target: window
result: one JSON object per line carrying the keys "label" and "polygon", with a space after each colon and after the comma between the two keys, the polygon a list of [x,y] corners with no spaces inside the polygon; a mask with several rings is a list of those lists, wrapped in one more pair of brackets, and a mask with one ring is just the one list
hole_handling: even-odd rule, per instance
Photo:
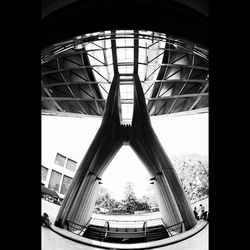
{"label": "window", "polygon": [[59,192],[60,183],[62,175],[62,174],[59,173],[59,172],[52,170],[52,173],[51,174],[49,183],[48,188],[53,190]]}
{"label": "window", "polygon": [[41,170],[41,174],[42,180],[46,181],[47,176],[48,172],[48,168],[47,168],[43,166],[42,166]]}
{"label": "window", "polygon": [[78,163],[70,159],[68,159],[66,164],[66,168],[72,171],[75,171],[76,169],[76,164]]}
{"label": "window", "polygon": [[57,154],[55,159],[55,163],[63,167],[65,163],[66,159],[66,157],[58,153]]}
{"label": "window", "polygon": [[64,175],[63,177],[61,189],[60,193],[64,195],[66,195],[67,192],[71,183],[73,178],[67,177],[69,176]]}

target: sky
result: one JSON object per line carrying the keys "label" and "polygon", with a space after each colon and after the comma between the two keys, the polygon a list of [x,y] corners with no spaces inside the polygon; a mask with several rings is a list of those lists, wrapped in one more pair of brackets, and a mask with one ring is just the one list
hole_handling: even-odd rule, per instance
{"label": "sky", "polygon": [[[76,118],[52,116],[48,116],[42,115],[42,121],[41,140],[42,144],[41,151],[42,162],[51,161],[55,159],[49,159],[50,155],[49,152],[56,151],[65,155],[78,162],[82,160],[98,129],[101,123],[101,118],[91,118],[93,117]],[[151,117],[151,122],[156,134],[158,137],[168,156],[175,155],[194,153],[200,154],[208,156],[208,113],[183,116],[165,116]],[[120,201],[123,198],[125,182],[133,182],[135,193],[138,198],[145,194],[151,177],[144,166],[133,151],[130,146],[123,146],[119,151],[105,171],[102,177],[103,187],[107,189],[113,197]]]}

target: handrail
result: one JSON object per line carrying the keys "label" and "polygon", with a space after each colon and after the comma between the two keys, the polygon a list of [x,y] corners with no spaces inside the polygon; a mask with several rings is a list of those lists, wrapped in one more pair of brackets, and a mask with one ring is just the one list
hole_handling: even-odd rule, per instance
{"label": "handrail", "polygon": [[76,234],[80,235],[87,226],[84,226],[73,222],[69,220],[66,220],[67,229],[69,232],[70,230],[71,232],[70,227],[77,229],[75,228],[77,227],[71,226],[68,224],[70,223],[77,226],[78,227],[80,228],[78,230],[80,231]]}
{"label": "handrail", "polygon": [[145,220],[143,226],[143,228],[145,236],[145,240],[147,241],[147,220]]}
{"label": "handrail", "polygon": [[115,231],[107,230],[107,233],[111,233],[114,234],[112,233],[117,234],[125,234],[123,233],[128,234],[140,234],[144,231],[140,232],[121,232],[117,231],[119,232]]}
{"label": "handrail", "polygon": [[[169,226],[166,228],[168,232],[169,232],[171,236],[173,236],[170,230],[170,228],[173,228],[178,225],[181,225],[180,229],[180,233],[183,232],[183,225],[184,221],[182,221],[173,225]],[[175,231],[174,229],[173,231]]]}
{"label": "handrail", "polygon": [[[105,220],[104,226],[95,225],[96,224],[92,224],[90,225],[94,228],[96,227],[95,231],[96,230],[100,232],[100,241],[103,241],[107,236],[110,233],[114,235],[121,235],[125,234],[130,235],[133,237],[137,237],[136,234],[139,237],[145,237],[145,240],[148,241],[148,237],[151,235],[149,234],[155,230],[155,228],[154,227],[160,226],[160,224],[155,225],[155,226],[149,227],[148,222],[150,221],[157,220],[161,220],[161,224],[166,230],[169,236],[170,237],[183,232],[184,221],[182,221],[173,225],[167,226],[164,222],[162,218],[156,218],[154,219],[144,220],[134,221],[129,221],[123,220],[125,221],[113,220]],[[67,221],[71,229],[68,228],[68,230],[76,234],[80,235],[83,231],[84,229],[88,227],[92,218],[92,216],[85,225],[85,226],[78,224],[68,220]],[[143,224],[139,227],[128,227],[127,223],[126,223],[125,227],[113,226],[110,227],[110,221],[121,222],[141,222],[143,221]],[[131,229],[133,230],[128,230]]]}
{"label": "handrail", "polygon": [[172,234],[165,223],[161,217],[161,220],[166,230],[171,237],[172,235]]}
{"label": "handrail", "polygon": [[90,217],[90,218],[85,225],[85,227],[87,227],[92,219],[92,217]]}
{"label": "handrail", "polygon": [[102,232],[100,237],[100,241],[102,241],[106,238],[109,228],[109,221],[106,220],[105,225],[104,223],[104,228]]}

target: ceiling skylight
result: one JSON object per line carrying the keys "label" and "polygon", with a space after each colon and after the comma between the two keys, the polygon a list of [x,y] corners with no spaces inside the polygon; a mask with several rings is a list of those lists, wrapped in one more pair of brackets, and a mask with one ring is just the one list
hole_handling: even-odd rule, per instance
{"label": "ceiling skylight", "polygon": [[[180,110],[189,110],[207,105],[208,73],[208,50],[191,42],[175,38],[158,32],[129,30],[110,30],[80,35],[69,40],[55,44],[42,51],[42,81],[46,90],[42,93],[47,93],[44,100],[52,100],[44,106],[51,107],[61,110],[67,110],[78,113],[97,115],[103,115],[106,100],[116,71],[120,76],[120,90],[122,117],[123,121],[127,123],[132,120],[134,92],[133,73],[137,70],[145,97],[146,104],[150,115],[166,114]],[[184,93],[182,98],[177,97]],[[178,98],[173,100],[172,96]]]}

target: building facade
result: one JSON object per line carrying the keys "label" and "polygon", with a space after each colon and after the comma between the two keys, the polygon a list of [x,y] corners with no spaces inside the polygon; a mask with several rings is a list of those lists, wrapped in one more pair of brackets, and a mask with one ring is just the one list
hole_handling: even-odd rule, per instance
{"label": "building facade", "polygon": [[65,198],[64,197],[67,192],[72,180],[73,179],[78,166],[77,162],[71,158],[63,154],[59,153],[54,153],[56,154],[52,154],[53,158],[51,156],[51,159],[46,161],[46,164],[42,163],[41,168],[41,182],[44,186],[57,192],[61,198]]}

